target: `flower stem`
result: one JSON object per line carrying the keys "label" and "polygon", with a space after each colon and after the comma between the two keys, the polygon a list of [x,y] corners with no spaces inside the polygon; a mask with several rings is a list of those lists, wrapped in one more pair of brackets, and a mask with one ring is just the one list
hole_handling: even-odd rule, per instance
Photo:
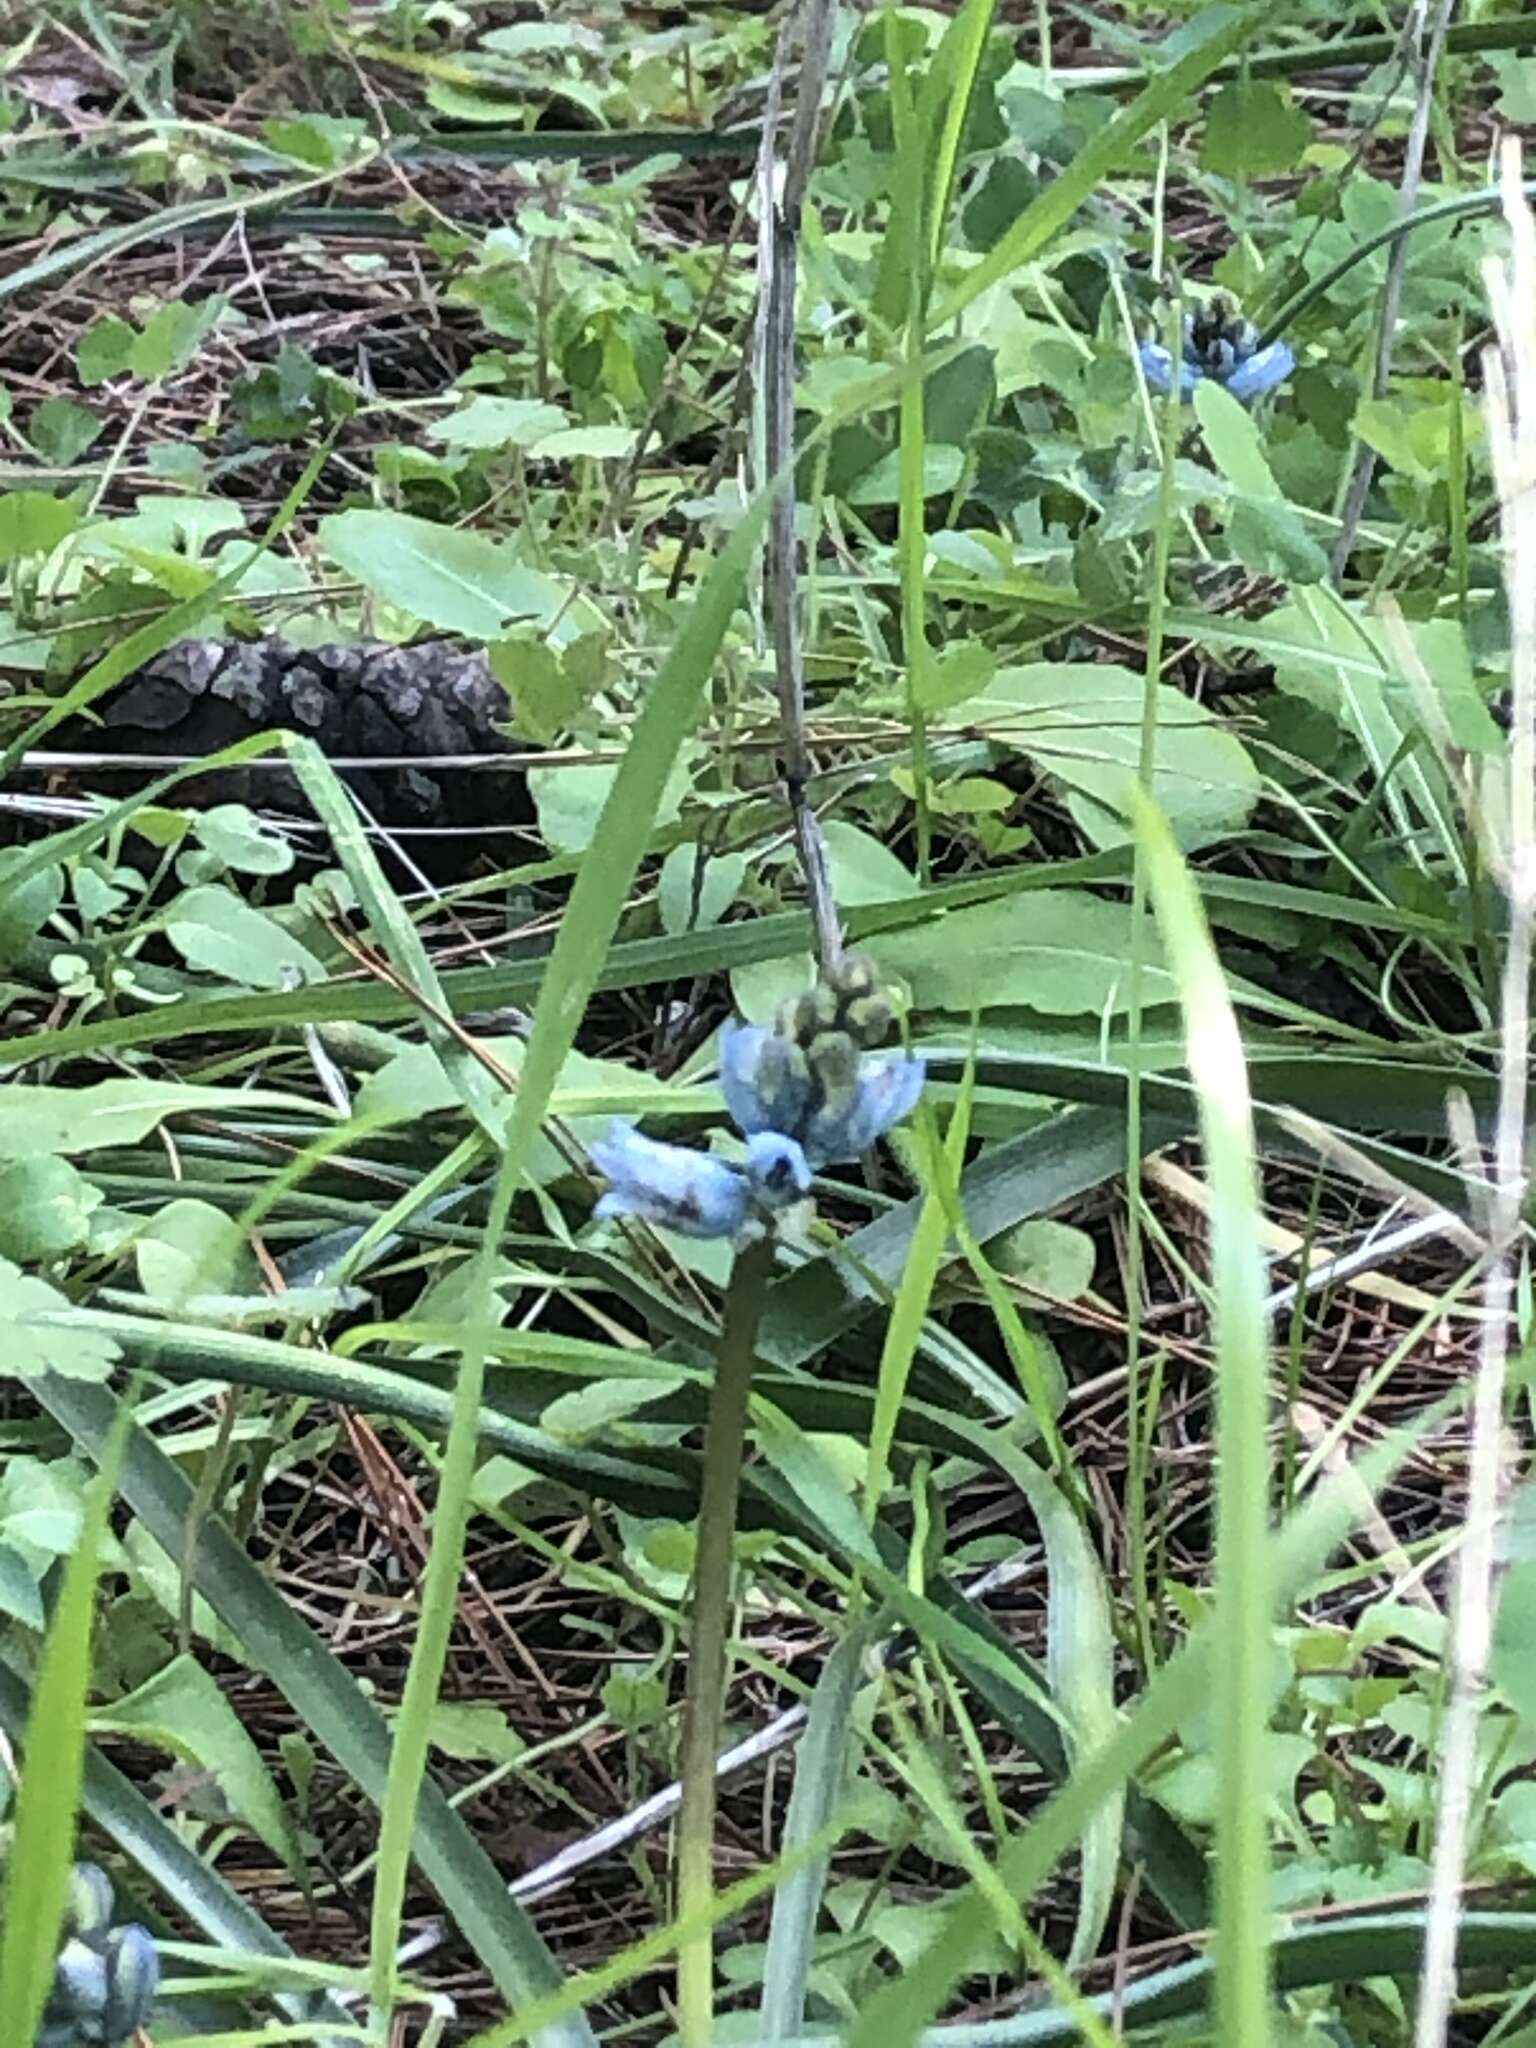
{"label": "flower stem", "polygon": [[772,1242],[764,1239],[738,1252],[725,1299],[723,1325],[707,1423],[698,1525],[682,1751],[682,1792],[678,1834],[678,1905],[681,1919],[702,1923],[679,1946],[678,1973],[679,2028],[682,2048],[709,2048],[713,2032],[713,1859],[717,1760],[727,1675],[731,1579],[739,1485],[756,1337],[773,1262]]}

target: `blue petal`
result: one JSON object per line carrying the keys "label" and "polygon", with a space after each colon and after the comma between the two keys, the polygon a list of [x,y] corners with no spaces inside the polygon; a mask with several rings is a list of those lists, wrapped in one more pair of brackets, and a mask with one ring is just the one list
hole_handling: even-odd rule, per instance
{"label": "blue petal", "polygon": [[591,1145],[591,1158],[611,1185],[595,1207],[597,1216],[632,1215],[694,1238],[735,1236],[747,1218],[750,1192],[746,1178],[734,1167],[703,1152],[645,1138],[631,1126],[615,1122],[606,1138]]}
{"label": "blue petal", "polygon": [[803,1057],[789,1039],[760,1026],[726,1026],[721,1035],[720,1079],[727,1106],[734,1121],[745,1137],[767,1131],[794,1132],[810,1111],[814,1094],[809,1074],[803,1071]]}
{"label": "blue petal", "polygon": [[814,1120],[805,1141],[805,1153],[813,1165],[829,1164],[857,1158],[913,1109],[926,1078],[923,1061],[896,1054],[867,1057],[862,1064],[854,1100],[845,1113],[835,1118],[825,1116]]}
{"label": "blue petal", "polygon": [[[1143,341],[1139,346],[1138,355],[1149,386],[1160,395],[1166,395],[1170,390],[1172,379],[1172,359],[1166,349],[1151,341]],[[1200,378],[1200,372],[1186,353],[1180,363],[1180,386],[1183,396],[1190,396]]]}
{"label": "blue petal", "polygon": [[1289,345],[1282,340],[1278,340],[1249,356],[1223,381],[1226,390],[1242,402],[1247,402],[1273,389],[1289,375],[1294,367],[1294,355]]}
{"label": "blue petal", "polygon": [[786,1207],[804,1197],[811,1187],[812,1172],[802,1147],[794,1139],[775,1132],[761,1132],[750,1137],[747,1144],[747,1174],[754,1193],[761,1204],[770,1209]]}

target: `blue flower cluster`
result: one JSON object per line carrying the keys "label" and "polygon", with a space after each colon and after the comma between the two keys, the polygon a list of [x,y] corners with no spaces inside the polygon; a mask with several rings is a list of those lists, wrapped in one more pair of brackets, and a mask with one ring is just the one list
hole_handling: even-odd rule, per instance
{"label": "blue flower cluster", "polygon": [[35,2048],[121,2048],[145,2027],[159,1982],[159,1958],[153,1936],[136,1922],[112,1927],[113,1891],[107,1875],[93,1863],[78,1863],[73,1870],[63,1929],[64,1938]]}
{"label": "blue flower cluster", "polygon": [[[1208,377],[1244,404],[1275,388],[1294,369],[1294,355],[1288,344],[1278,339],[1259,349],[1257,331],[1250,322],[1240,318],[1230,300],[1216,299],[1210,308],[1184,315],[1179,387],[1183,396],[1191,396],[1197,384]],[[1172,387],[1173,364],[1168,350],[1149,340],[1140,344],[1139,357],[1149,385],[1161,395]]]}
{"label": "blue flower cluster", "polygon": [[722,1034],[721,1079],[728,1109],[747,1142],[742,1168],[693,1149],[660,1143],[619,1122],[592,1149],[593,1160],[610,1185],[595,1210],[599,1217],[630,1215],[699,1238],[751,1236],[772,1227],[776,1217],[806,1197],[816,1170],[858,1158],[912,1109],[924,1083],[923,1062],[903,1054],[870,1051],[888,1036],[892,1017],[870,961],[850,954],[804,995],[784,1007],[772,1028],[733,1025]]}

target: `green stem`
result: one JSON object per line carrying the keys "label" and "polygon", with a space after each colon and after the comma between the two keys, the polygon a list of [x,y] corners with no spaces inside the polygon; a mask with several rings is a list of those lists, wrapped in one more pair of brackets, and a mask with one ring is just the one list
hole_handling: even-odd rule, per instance
{"label": "green stem", "polygon": [[717,1762],[727,1675],[731,1581],[739,1485],[757,1332],[773,1262],[772,1240],[763,1240],[739,1251],[726,1295],[723,1326],[707,1421],[698,1525],[682,1751],[682,1792],[678,1834],[679,1916],[696,1927],[678,1946],[678,1998],[681,2048],[710,2048],[713,2031],[712,1917],[714,1892],[713,1859]]}

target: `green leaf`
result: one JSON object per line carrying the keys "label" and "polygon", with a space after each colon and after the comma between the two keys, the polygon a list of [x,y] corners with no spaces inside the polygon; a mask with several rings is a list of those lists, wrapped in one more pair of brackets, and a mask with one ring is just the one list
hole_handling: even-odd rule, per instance
{"label": "green leaf", "polygon": [[502,1710],[488,1703],[439,1701],[431,1719],[432,1746],[448,1757],[468,1762],[517,1763],[529,1744],[511,1728]]}
{"label": "green leaf", "polygon": [[118,315],[107,313],[97,317],[86,330],[75,350],[76,367],[83,385],[92,387],[127,372],[138,337],[133,327]]}
{"label": "green leaf", "polygon": [[29,423],[29,434],[36,451],[45,463],[68,467],[78,462],[104,430],[105,423],[87,410],[62,397],[54,397],[44,401],[33,410]]}
{"label": "green leaf", "polygon": [[663,930],[674,935],[693,930],[716,926],[735,900],[750,865],[750,857],[744,852],[705,854],[697,842],[685,841],[668,851],[658,877],[658,906]]}
{"label": "green leaf", "polygon": [[226,303],[222,296],[216,295],[197,303],[175,300],[159,306],[134,342],[129,354],[129,367],[134,375],[152,382],[184,371],[223,311]]}
{"label": "green leaf", "polygon": [[107,1380],[120,1354],[117,1344],[99,1332],[84,1330],[65,1332],[34,1320],[41,1313],[68,1309],[67,1297],[37,1276],[23,1274],[13,1262],[0,1258],[0,1377],[21,1377],[51,1371],[66,1379]]}
{"label": "green leaf", "polygon": [[1265,455],[1262,435],[1250,413],[1236,398],[1208,377],[1195,386],[1194,407],[1209,449],[1220,471],[1239,491],[1258,499],[1280,499],[1281,495]]}
{"label": "green leaf", "polygon": [[[960,714],[962,721],[981,724],[996,743],[1022,754],[1068,787],[1071,814],[1096,845],[1107,848],[1125,844],[1129,836],[1124,807],[1137,775],[1145,678],[1120,664],[1038,663],[999,671],[983,700]],[[1202,707],[1169,686],[1157,685],[1158,753],[1153,788],[1183,847],[1191,851],[1233,833],[1246,823],[1259,794],[1260,777],[1245,748]]]}
{"label": "green leaf", "polygon": [[887,901],[917,892],[918,882],[896,855],[871,834],[841,820],[831,820],[823,829],[834,894],[841,906],[855,906],[872,902]]}
{"label": "green leaf", "polygon": [[238,873],[260,875],[286,874],[293,866],[294,856],[291,845],[242,804],[220,804],[194,814],[193,831],[199,843],[216,855],[226,868]]}
{"label": "green leaf", "polygon": [[1210,105],[1200,155],[1201,167],[1224,177],[1262,177],[1294,170],[1312,137],[1312,121],[1294,103],[1287,89],[1263,79],[1233,80],[1218,91]]}
{"label": "green leaf", "polygon": [[134,1251],[140,1285],[149,1298],[171,1309],[184,1306],[199,1296],[240,1293],[254,1289],[258,1278],[238,1224],[222,1210],[203,1200],[184,1196],[160,1208],[135,1240]]}
{"label": "green leaf", "polygon": [[188,1654],[172,1661],[137,1690],[91,1713],[92,1733],[122,1735],[163,1750],[209,1772],[231,1811],[298,1875],[303,1862],[280,1800],[252,1737],[212,1676]]}
{"label": "green leaf", "polygon": [[45,491],[28,489],[0,495],[0,566],[29,555],[49,553],[80,525],[79,515],[71,504]]}
{"label": "green leaf", "polygon": [[56,1258],[86,1243],[92,1214],[102,1201],[101,1194],[64,1158],[42,1154],[18,1157],[0,1169],[0,1255],[25,1263]]}
{"label": "green leaf", "polygon": [[525,617],[552,621],[564,598],[557,585],[518,562],[508,545],[473,532],[454,529],[403,513],[355,508],[324,517],[318,528],[318,545],[334,562],[387,602],[445,631],[458,632],[473,640],[490,641],[502,635],[511,621]]}
{"label": "green leaf", "polygon": [[922,667],[916,694],[920,710],[935,714],[944,713],[988,690],[996,670],[996,659],[983,641],[968,639],[959,641],[933,654]]}
{"label": "green leaf", "polygon": [[303,1098],[265,1090],[249,1091],[134,1078],[105,1081],[78,1087],[0,1083],[0,1159],[23,1159],[42,1152],[71,1154],[136,1143],[155,1130],[168,1115],[187,1113],[236,1115],[246,1108],[265,1107],[313,1119],[315,1107]]}
{"label": "green leaf", "polygon": [[639,429],[613,424],[594,424],[567,428],[542,436],[528,451],[540,461],[566,461],[578,459],[619,460],[632,453],[639,439]]}
{"label": "green leaf", "polygon": [[[975,1008],[1020,1007],[1055,1016],[1121,1014],[1130,1002],[1126,962],[1130,940],[1130,907],[1075,890],[1044,890],[1002,902],[972,906],[908,931],[894,932],[881,939],[881,970],[908,983],[916,1011],[968,1016]],[[1173,1000],[1173,988],[1155,945],[1149,949],[1142,975],[1142,1001],[1148,1008]]]}
{"label": "green leaf", "polygon": [[273,918],[250,905],[229,889],[209,884],[188,889],[175,899],[165,917],[166,936],[190,966],[247,988],[275,990],[285,987],[293,975],[305,982],[323,977],[319,961]]}
{"label": "green leaf", "polygon": [[[614,765],[573,760],[570,765],[531,768],[526,781],[537,812],[540,832],[552,853],[585,853],[594,843],[599,826],[623,770]],[[677,820],[689,788],[688,762],[681,754],[669,771],[665,787],[659,792],[646,830],[658,829]]]}
{"label": "green leaf", "polygon": [[1067,1304],[1080,1298],[1091,1286],[1098,1253],[1094,1239],[1085,1231],[1049,1218],[1035,1218],[1019,1224],[985,1247],[989,1258],[998,1271],[1028,1289]]}
{"label": "green leaf", "polygon": [[488,649],[489,666],[496,679],[507,690],[517,732],[543,744],[549,744],[572,726],[601,682],[604,665],[601,648],[590,648],[591,635],[560,649],[525,631],[496,641]]}
{"label": "green leaf", "polygon": [[452,447],[478,450],[529,449],[545,437],[568,427],[570,415],[560,406],[535,399],[516,399],[479,395],[427,429],[428,437]]}
{"label": "green leaf", "polygon": [[316,170],[340,169],[360,153],[370,134],[366,123],[358,119],[308,112],[301,116],[267,118],[260,125],[261,138],[275,152]]}
{"label": "green leaf", "polygon": [[[848,503],[861,508],[883,508],[898,505],[902,494],[901,456],[898,449],[881,458],[856,478],[844,494]],[[953,492],[964,471],[964,455],[959,448],[928,444],[923,450],[919,490],[923,499]]]}

